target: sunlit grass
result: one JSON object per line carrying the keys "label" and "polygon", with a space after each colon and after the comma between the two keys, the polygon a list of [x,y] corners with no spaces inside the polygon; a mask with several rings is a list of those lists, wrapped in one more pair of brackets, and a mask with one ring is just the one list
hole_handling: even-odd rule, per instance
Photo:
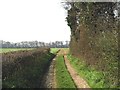
{"label": "sunlit grass", "polygon": [[0,53],[4,53],[17,51],[24,50],[32,50],[34,48],[0,48]]}
{"label": "sunlit grass", "polygon": [[56,78],[57,84],[57,88],[74,88],[75,90],[75,87],[74,82],[73,82],[71,77],[66,68],[65,65],[64,61],[63,56],[58,56],[56,60]]}
{"label": "sunlit grass", "polygon": [[56,54],[59,49],[60,48],[50,48],[50,52],[54,54]]}
{"label": "sunlit grass", "polygon": [[51,53],[56,54],[57,51],[63,49],[68,52],[69,52],[69,48],[51,48]]}

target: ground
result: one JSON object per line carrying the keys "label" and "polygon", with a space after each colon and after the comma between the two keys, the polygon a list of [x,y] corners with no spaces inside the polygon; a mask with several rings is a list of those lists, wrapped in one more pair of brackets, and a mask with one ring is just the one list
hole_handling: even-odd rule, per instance
{"label": "ground", "polygon": [[71,66],[69,60],[67,58],[66,54],[68,54],[68,48],[67,50],[63,49],[60,49],[60,50],[57,54],[55,58],[51,61],[50,65],[43,79],[42,86],[40,87],[45,88],[56,88],[57,87],[56,84],[56,80],[55,67],[56,57],[60,56],[58,55],[63,55],[64,57],[65,64],[68,71],[69,72],[72,79],[75,84],[76,87],[79,88],[90,88],[86,81],[78,75],[74,68]]}

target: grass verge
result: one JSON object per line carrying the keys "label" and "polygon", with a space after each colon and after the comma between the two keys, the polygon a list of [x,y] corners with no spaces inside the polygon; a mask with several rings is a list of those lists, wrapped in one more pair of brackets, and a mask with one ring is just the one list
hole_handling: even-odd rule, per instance
{"label": "grass verge", "polygon": [[108,86],[104,78],[104,73],[99,71],[97,71],[93,68],[89,67],[85,64],[86,63],[82,61],[84,60],[81,60],[77,58],[76,58],[69,54],[68,56],[67,56],[70,61],[71,65],[73,66],[80,76],[84,78],[88,83],[91,88],[108,88]]}
{"label": "grass verge", "polygon": [[66,68],[62,54],[60,57],[59,55],[56,59],[56,67],[55,65],[56,69],[56,78],[57,84],[57,88],[76,88],[73,81],[72,80],[72,79]]}

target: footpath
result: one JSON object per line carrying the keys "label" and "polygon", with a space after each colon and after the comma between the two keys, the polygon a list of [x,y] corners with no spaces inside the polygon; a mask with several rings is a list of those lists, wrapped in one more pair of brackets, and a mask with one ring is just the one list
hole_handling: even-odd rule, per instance
{"label": "footpath", "polygon": [[63,55],[66,67],[71,77],[77,88],[78,89],[83,88],[87,88],[87,90],[91,90],[88,88],[90,88],[86,81],[81,77],[79,76],[75,69],[71,66],[70,62],[67,57],[68,51],[63,49],[61,49],[57,54],[55,58],[51,61],[49,68],[45,75],[43,79],[42,86],[42,88],[57,88],[56,85],[56,78],[55,69],[55,65],[56,57],[60,55]]}

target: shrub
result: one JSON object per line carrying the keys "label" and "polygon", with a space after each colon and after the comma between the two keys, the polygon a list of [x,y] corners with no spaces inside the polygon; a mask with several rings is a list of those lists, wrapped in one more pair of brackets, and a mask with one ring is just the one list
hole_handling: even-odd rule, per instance
{"label": "shrub", "polygon": [[20,51],[8,53],[3,54],[2,57],[2,72],[3,88],[39,88],[41,83],[41,81],[46,69],[48,66],[51,60],[54,56],[54,55],[50,53],[50,49],[46,48],[38,48],[40,49],[36,49],[28,51]]}

